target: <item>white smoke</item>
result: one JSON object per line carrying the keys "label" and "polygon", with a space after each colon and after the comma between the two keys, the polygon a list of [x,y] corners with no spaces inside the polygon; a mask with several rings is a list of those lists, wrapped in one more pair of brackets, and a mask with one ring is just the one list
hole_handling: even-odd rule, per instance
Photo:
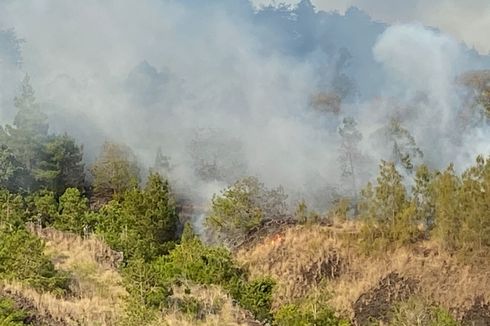
{"label": "white smoke", "polygon": [[[355,115],[364,134],[363,151],[374,159],[365,166],[374,176],[378,159],[386,157],[386,148],[379,148],[369,136],[387,123],[390,116],[396,113],[403,116],[404,126],[411,131],[431,164],[440,167],[452,161],[472,160],[475,152],[488,150],[488,126],[473,130],[463,138],[453,133],[462,104],[454,85],[455,76],[466,69],[462,47],[452,38],[418,24],[396,25],[387,29],[368,52],[384,70],[368,75],[363,72],[377,72],[376,67],[366,67],[371,58],[354,57],[349,76],[361,84],[370,84],[370,80],[383,81],[376,99],[364,96],[345,101],[340,114],[317,112],[310,106],[312,94],[329,88],[326,82],[334,79],[337,52],[329,53],[328,39],[318,43],[307,43],[309,35],[317,33],[300,24],[295,31],[275,31],[269,24],[257,27],[253,7],[245,0],[203,2],[195,1],[120,0],[102,1],[28,0],[0,3],[0,19],[5,27],[13,27],[26,42],[23,47],[24,70],[30,73],[39,98],[51,119],[53,129],[75,135],[85,145],[87,162],[93,160],[101,143],[111,139],[128,144],[147,167],[152,164],[158,147],[171,157],[173,180],[207,199],[234,179],[244,175],[256,175],[268,185],[283,185],[293,197],[315,198],[319,202],[327,202],[332,188],[341,185],[338,157],[339,138],[336,129],[344,115]],[[198,133],[212,129],[210,149],[198,144],[205,156],[229,175],[219,180],[199,180],[190,148]],[[283,52],[283,47],[300,37],[295,34],[304,29],[304,44],[313,49],[309,55],[301,56]],[[331,36],[340,44],[363,44],[363,30]],[[12,89],[1,89],[2,99],[13,97]],[[293,15],[286,21],[295,23]],[[17,82],[11,79],[9,87]]]}

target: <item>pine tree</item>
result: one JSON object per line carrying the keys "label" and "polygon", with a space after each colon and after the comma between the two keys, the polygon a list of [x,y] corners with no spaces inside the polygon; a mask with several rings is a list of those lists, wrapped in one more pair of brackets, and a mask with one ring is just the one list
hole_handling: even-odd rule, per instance
{"label": "pine tree", "polygon": [[475,165],[464,172],[462,176],[462,184],[460,196],[462,221],[461,239],[466,249],[470,249],[479,253],[490,248],[490,157],[486,159],[482,156],[478,156]]}
{"label": "pine tree", "polygon": [[407,172],[412,173],[414,165],[414,162],[420,161],[423,157],[423,153],[417,146],[414,138],[406,128],[402,127],[400,120],[395,118],[391,118],[388,125],[383,131],[384,136],[388,143],[392,145],[392,151],[390,160],[394,162],[395,165],[403,167]]}
{"label": "pine tree", "polygon": [[354,202],[357,202],[357,182],[358,166],[362,157],[361,151],[358,147],[360,142],[362,139],[362,135],[356,127],[357,123],[351,116],[343,119],[343,124],[339,127],[338,132],[341,138],[339,161],[341,165],[342,177],[345,178],[350,179],[351,189],[352,195],[354,199]]}
{"label": "pine tree", "polygon": [[435,211],[433,195],[431,186],[434,176],[434,175],[424,163],[417,168],[414,180],[414,185],[412,189],[412,193],[413,201],[415,205],[417,214],[417,220],[424,225],[424,229],[429,232],[432,228],[434,223]]}
{"label": "pine tree", "polygon": [[455,175],[453,165],[450,165],[444,172],[437,175],[433,182],[433,190],[435,213],[435,224],[432,233],[447,249],[457,249],[460,243],[461,211],[459,194],[461,187],[461,182],[458,176]]}
{"label": "pine tree", "polygon": [[139,170],[135,156],[130,149],[114,143],[106,142],[103,146],[100,154],[96,161],[92,166],[90,170],[93,178],[94,197],[106,202],[116,194],[121,194],[128,190],[137,186],[139,182]]}
{"label": "pine tree", "polygon": [[75,188],[82,189],[85,179],[84,170],[84,166],[82,162],[83,156],[83,148],[77,145],[74,139],[65,134],[58,136],[52,136],[43,148],[42,153],[43,160],[40,164],[40,168],[34,171],[34,175],[48,188],[60,195],[68,188]]}
{"label": "pine tree", "polygon": [[48,126],[47,116],[41,112],[40,107],[36,100],[34,91],[30,83],[30,77],[26,74],[21,86],[21,92],[19,96],[15,97],[14,104],[17,109],[17,113],[15,117],[13,126],[7,125],[5,129],[7,135],[6,139],[6,143],[13,152],[16,158],[30,171],[37,168],[40,153],[42,145],[45,141],[48,135]]}

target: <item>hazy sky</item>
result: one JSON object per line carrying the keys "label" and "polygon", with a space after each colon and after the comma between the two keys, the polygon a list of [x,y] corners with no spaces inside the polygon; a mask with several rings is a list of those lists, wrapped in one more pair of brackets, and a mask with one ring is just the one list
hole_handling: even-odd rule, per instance
{"label": "hazy sky", "polygon": [[[356,6],[364,10],[375,19],[391,23],[396,22],[404,22],[419,21],[427,25],[439,28],[465,42],[469,47],[473,47],[483,54],[490,54],[490,37],[487,36],[490,29],[490,0],[312,0],[312,2],[318,9],[327,10],[337,10],[342,13],[351,6]],[[299,2],[299,0],[253,0],[257,4],[262,4],[286,2],[294,4]]]}

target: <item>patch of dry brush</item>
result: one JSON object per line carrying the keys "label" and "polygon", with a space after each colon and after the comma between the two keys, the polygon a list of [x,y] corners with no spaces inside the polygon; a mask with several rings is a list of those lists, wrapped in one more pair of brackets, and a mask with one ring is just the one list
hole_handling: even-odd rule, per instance
{"label": "patch of dry brush", "polygon": [[376,256],[366,256],[360,252],[356,239],[356,225],[344,223],[332,226],[294,226],[280,233],[271,235],[253,247],[240,250],[236,254],[238,261],[244,266],[249,269],[253,276],[271,275],[279,282],[274,297],[276,307],[300,297],[313,290],[328,293],[331,306],[356,321],[367,314],[382,317],[395,302],[415,295],[428,302],[440,305],[450,310],[461,320],[477,306],[486,307],[490,301],[490,268],[483,266],[473,266],[465,264],[443,250],[435,243],[431,241],[420,242],[416,245],[392,250]]}

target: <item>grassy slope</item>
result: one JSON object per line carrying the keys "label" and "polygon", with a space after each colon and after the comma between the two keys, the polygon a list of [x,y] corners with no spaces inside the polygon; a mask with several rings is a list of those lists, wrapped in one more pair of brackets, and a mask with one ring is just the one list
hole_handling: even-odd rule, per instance
{"label": "grassy slope", "polygon": [[[44,229],[38,229],[31,227],[31,231],[43,239],[46,244],[46,252],[52,259],[58,269],[69,272],[73,279],[71,286],[72,292],[69,297],[58,297],[49,293],[41,293],[29,287],[16,283],[0,284],[0,291],[9,293],[10,297],[21,303],[35,315],[36,324],[47,325],[126,325],[125,308],[128,303],[127,294],[122,284],[122,278],[117,269],[118,265],[122,258],[117,252],[113,252],[105,243],[93,237],[84,238],[50,228]],[[179,288],[174,288],[172,299],[176,302],[184,298],[196,298],[200,303],[200,313],[202,318],[195,318],[190,314],[171,308],[158,314],[152,325],[167,325],[172,326],[199,325],[203,326],[220,325],[240,326],[247,325],[256,325],[249,313],[233,304],[231,298],[222,291],[219,287],[213,286],[206,287],[192,284],[186,284]],[[190,294],[184,294],[184,288],[190,289]]]}
{"label": "grassy slope", "polygon": [[338,311],[357,320],[362,320],[369,314],[380,317],[384,315],[394,302],[416,296],[422,300],[442,306],[450,310],[459,318],[468,317],[468,311],[490,302],[490,270],[482,266],[466,266],[439,248],[434,242],[423,242],[412,248],[403,248],[375,257],[366,257],[357,250],[356,241],[345,234],[356,234],[355,224],[343,224],[330,227],[324,226],[296,226],[270,236],[251,248],[242,249],[235,254],[240,263],[248,268],[254,276],[271,275],[279,281],[278,289],[275,294],[275,308],[311,292],[330,293],[331,297],[329,303]]}

